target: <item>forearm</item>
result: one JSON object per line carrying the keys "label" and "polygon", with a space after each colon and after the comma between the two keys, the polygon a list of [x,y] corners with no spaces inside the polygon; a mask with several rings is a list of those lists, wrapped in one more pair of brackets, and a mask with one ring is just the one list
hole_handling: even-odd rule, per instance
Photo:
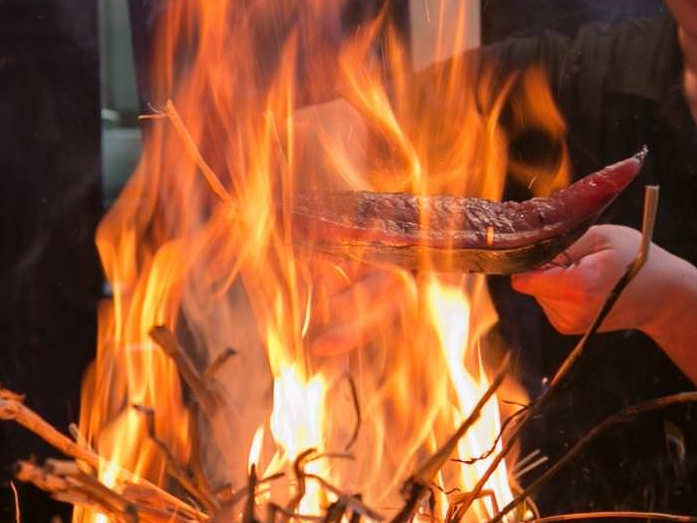
{"label": "forearm", "polygon": [[681,370],[697,385],[697,268],[684,260],[674,256],[670,263],[670,269],[655,290],[661,297],[661,306],[642,330],[652,338],[666,353]]}

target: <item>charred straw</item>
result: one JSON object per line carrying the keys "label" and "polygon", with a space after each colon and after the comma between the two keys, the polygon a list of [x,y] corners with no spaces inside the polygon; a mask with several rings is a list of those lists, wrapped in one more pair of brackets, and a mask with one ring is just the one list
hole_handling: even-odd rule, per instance
{"label": "charred straw", "polygon": [[247,489],[247,496],[243,514],[242,523],[253,523],[256,521],[255,516],[255,506],[256,490],[257,486],[256,465],[252,463],[249,473]]}

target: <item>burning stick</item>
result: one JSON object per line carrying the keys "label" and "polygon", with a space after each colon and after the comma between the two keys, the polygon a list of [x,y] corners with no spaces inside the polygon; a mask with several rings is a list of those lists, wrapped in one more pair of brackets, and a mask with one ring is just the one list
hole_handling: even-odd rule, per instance
{"label": "burning stick", "polygon": [[296,494],[289,502],[286,508],[286,511],[291,514],[295,512],[306,491],[305,474],[303,468],[306,460],[315,452],[315,448],[310,448],[299,454],[295,460],[293,465],[293,469],[297,482],[297,490]]}
{"label": "burning stick", "polygon": [[36,413],[24,405],[22,396],[5,389],[0,389],[0,420],[12,420],[38,435],[52,446],[58,449],[63,453],[76,459],[84,461],[94,468],[98,468],[99,460],[97,455],[74,442],[59,432]]}
{"label": "burning stick", "polygon": [[21,519],[21,514],[20,509],[18,492],[16,487],[13,481],[9,481],[10,486],[13,494],[13,499],[15,507],[15,522],[20,523]]}
{"label": "burning stick", "polygon": [[48,461],[45,467],[57,474],[67,478],[70,485],[71,484],[89,498],[97,501],[109,509],[110,513],[120,515],[120,519],[126,520],[130,523],[139,523],[141,518],[140,513],[145,511],[145,507],[139,507],[134,503],[124,497],[106,486],[93,477],[84,473],[78,469],[77,465],[71,462],[63,462],[61,467],[55,468]]}
{"label": "burning stick", "polygon": [[266,523],[275,523],[277,510],[277,506],[271,503],[270,502],[267,506],[267,516]]}
{"label": "burning stick", "polygon": [[[228,484],[224,490],[216,493],[217,496],[224,504],[216,514],[216,516],[229,509],[231,510],[238,502],[246,497],[247,493],[247,488],[235,492]],[[272,482],[285,476],[285,472],[279,472],[266,477],[262,479],[257,480],[257,487],[258,487],[266,483]]]}
{"label": "burning stick", "polygon": [[405,496],[405,503],[397,514],[389,523],[406,523],[413,517],[418,505],[426,496],[430,494],[430,488],[416,482],[407,481],[403,489],[403,493]]}
{"label": "burning stick", "polygon": [[219,354],[209,366],[206,370],[203,375],[204,380],[208,381],[213,379],[217,373],[229,359],[237,354],[237,351],[233,348],[227,347],[223,352]]}
{"label": "burning stick", "polygon": [[378,522],[384,521],[385,517],[366,505],[359,499],[338,489],[319,476],[312,474],[306,474],[306,478],[315,480],[326,490],[336,495],[346,506],[346,508],[350,508],[354,513],[358,513],[368,518]]}
{"label": "burning stick", "polygon": [[141,405],[132,406],[140,413],[145,416],[149,437],[161,451],[165,457],[167,469],[171,476],[179,482],[183,488],[189,492],[192,496],[208,510],[211,511],[220,507],[220,503],[212,494],[201,489],[194,484],[193,480],[187,472],[179,465],[174,457],[163,441],[156,436],[154,418],[154,409]]}
{"label": "burning stick", "polygon": [[288,518],[292,518],[300,520],[309,521],[320,523],[322,522],[324,518],[320,516],[309,515],[305,514],[301,514],[294,512],[290,512],[286,509],[278,505],[272,503],[270,506],[274,512],[280,513]]}
{"label": "burning stick", "polygon": [[478,456],[464,459],[453,458],[452,461],[468,465],[472,465],[477,462],[487,459],[495,451],[497,446],[502,439],[505,432],[509,425],[525,412],[529,407],[528,405],[524,405],[517,411],[511,415],[503,422],[496,438],[490,448]]}
{"label": "burning stick", "polygon": [[226,499],[212,488],[205,474],[203,465],[201,461],[202,452],[201,439],[201,435],[197,425],[199,417],[199,408],[198,404],[194,403],[190,405],[190,416],[189,421],[191,425],[189,431],[191,435],[191,447],[189,468],[194,480],[195,485],[201,490],[212,494],[219,504],[225,503]]}
{"label": "burning stick", "polygon": [[323,523],[336,523],[341,521],[346,510],[346,507],[342,500],[334,502],[329,506],[323,519]]}
{"label": "burning stick", "polygon": [[[448,512],[445,519],[446,523],[453,521],[453,516],[457,510],[459,504],[468,499],[469,493],[456,494],[450,501],[450,504],[448,508]],[[493,490],[485,489],[479,493],[478,499],[484,498],[488,498],[492,505],[494,512],[498,512],[499,510],[495,494]]]}
{"label": "burning stick", "polygon": [[20,461],[15,464],[14,476],[19,480],[25,482],[30,482],[42,490],[49,492],[57,492],[67,490],[68,484],[66,480],[50,473],[44,469],[28,461]]}
{"label": "burning stick", "polygon": [[257,484],[256,465],[252,464],[250,468],[247,490],[247,500],[245,505],[245,509],[243,514],[242,523],[254,523],[255,519],[254,511],[255,505],[255,496]]}
{"label": "burning stick", "polygon": [[306,480],[311,479],[316,481],[326,490],[334,494],[343,505],[344,511],[349,508],[354,512],[379,522],[384,520],[383,516],[363,503],[359,497],[353,496],[342,491],[328,482],[323,478],[317,475],[304,472],[304,466],[308,463],[315,460],[323,458],[352,458],[352,456],[347,454],[327,453],[311,456],[317,451],[312,448],[301,453],[296,459],[293,466],[298,485],[296,494],[284,510],[279,510],[285,517],[297,517],[294,515],[298,505],[305,494],[306,490]]}
{"label": "burning stick", "polygon": [[162,349],[166,355],[173,359],[176,364],[179,371],[183,378],[189,386],[207,416],[213,417],[218,410],[222,406],[223,400],[218,395],[214,393],[195,367],[188,355],[180,345],[172,331],[168,327],[161,325],[153,327],[150,331],[150,336]]}
{"label": "burning stick", "polygon": [[353,378],[350,374],[347,374],[347,378],[350,386],[352,400],[356,417],[356,421],[353,433],[351,438],[343,450],[347,451],[351,448],[357,439],[359,434],[360,428],[362,422],[362,418],[357,388],[355,382]]}
{"label": "burning stick", "polygon": [[183,379],[187,382],[209,422],[211,427],[211,431],[219,448],[224,451],[222,456],[227,456],[225,450],[235,448],[235,443],[230,436],[234,433],[230,418],[225,415],[224,400],[217,390],[209,385],[210,381],[204,380],[184,349],[177,340],[173,332],[166,326],[160,325],[152,328],[150,332],[152,338],[175,363]]}
{"label": "burning stick", "polygon": [[545,456],[537,457],[541,454],[538,448],[522,459],[515,463],[510,472],[511,477],[515,480],[517,480],[540,465],[548,461],[549,457]]}
{"label": "burning stick", "polygon": [[[360,523],[360,520],[361,516],[360,512],[354,511],[353,511],[349,520],[349,523]],[[356,494],[358,495],[354,496],[358,501],[362,501],[361,496],[360,494]]]}
{"label": "burning stick", "polygon": [[412,477],[411,481],[417,482],[423,485],[430,485],[438,471],[443,467],[455,450],[459,441],[466,433],[473,424],[478,420],[482,410],[486,404],[495,393],[502,383],[510,367],[510,352],[506,356],[490,386],[485,393],[480,399],[472,411],[469,416],[443,446],[422,465]]}

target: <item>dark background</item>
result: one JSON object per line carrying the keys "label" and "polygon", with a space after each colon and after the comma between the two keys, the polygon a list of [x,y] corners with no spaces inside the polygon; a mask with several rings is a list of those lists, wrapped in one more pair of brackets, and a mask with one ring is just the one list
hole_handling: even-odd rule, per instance
{"label": "dark background", "polygon": [[[79,386],[88,361],[93,357],[96,334],[95,304],[101,290],[101,277],[93,240],[96,224],[101,214],[100,185],[100,109],[96,3],[91,1],[57,0],[16,0],[0,2],[0,209],[0,382],[9,389],[27,394],[27,403],[63,432],[79,415]],[[20,457],[56,455],[31,434],[10,422],[0,422],[0,521],[14,521],[14,503],[7,485],[9,466]],[[69,521],[69,511],[47,501],[45,494],[19,484],[23,522],[48,522],[52,514],[60,513],[64,522]]]}
{"label": "dark background", "polygon": [[575,33],[580,25],[589,21],[598,21],[612,23],[628,16],[651,16],[666,10],[661,0],[481,0],[482,32],[482,42],[486,44],[509,37],[526,36],[538,33],[546,29],[551,29],[571,35]]}
{"label": "dark background", "polygon": [[[101,294],[102,281],[93,240],[96,225],[102,213],[101,170],[100,65],[96,0],[0,0],[0,211],[0,382],[10,389],[27,394],[27,403],[61,431],[78,418],[80,380],[89,361],[93,356],[96,336],[96,304]],[[660,2],[645,0],[482,0],[483,42],[554,28],[572,34],[581,22],[593,19],[613,20],[633,13],[650,14],[660,9]],[[14,521],[14,505],[8,483],[11,464],[20,457],[56,455],[32,435],[11,423],[0,423],[0,521]],[[45,495],[19,484],[24,522],[48,522],[52,514],[60,514],[64,522],[69,520],[69,508],[50,501]],[[147,14],[154,4],[147,0],[130,0],[136,51],[147,38]],[[347,25],[375,11],[376,2],[356,0]],[[395,17],[407,21],[406,1],[396,2]],[[144,56],[136,52],[136,57],[142,71]]]}

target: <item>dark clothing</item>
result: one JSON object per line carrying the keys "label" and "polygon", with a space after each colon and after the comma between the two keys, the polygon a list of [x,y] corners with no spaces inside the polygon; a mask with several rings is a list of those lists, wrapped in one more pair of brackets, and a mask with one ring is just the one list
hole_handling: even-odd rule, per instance
{"label": "dark clothing", "polygon": [[[697,265],[697,131],[681,88],[682,62],[674,20],[668,17],[649,20],[632,20],[612,28],[595,24],[582,29],[575,39],[550,33],[534,38],[502,42],[482,52],[507,71],[542,62],[549,75],[549,80],[569,128],[568,143],[575,174],[581,176],[636,153],[645,143],[651,151],[641,175],[605,213],[601,221],[641,228],[644,185],[660,184],[661,192],[654,241],[676,255]],[[545,514],[594,509],[633,509],[697,513],[697,418],[697,404],[658,411],[609,430],[541,491],[539,497]],[[584,355],[541,418],[529,430],[525,440],[528,450],[538,447],[554,461],[602,419],[630,404],[684,390],[694,390],[694,386],[649,338],[638,332],[630,331],[598,335],[589,342]],[[533,300],[510,291],[507,278],[492,278],[490,287],[500,313],[502,333],[519,353],[529,389],[536,395],[542,390],[542,376],[551,376],[579,338],[557,335]],[[528,142],[520,140],[511,144],[511,155],[525,155]],[[684,438],[685,457],[681,459],[680,438]],[[520,194],[513,186],[509,192]]]}
{"label": "dark clothing", "polygon": [[545,30],[551,29],[570,36],[576,35],[580,27],[590,21],[616,23],[632,16],[654,17],[666,12],[667,8],[662,0],[579,0],[486,0],[481,2],[481,33],[483,45],[488,45],[512,37],[527,37],[541,34]]}

